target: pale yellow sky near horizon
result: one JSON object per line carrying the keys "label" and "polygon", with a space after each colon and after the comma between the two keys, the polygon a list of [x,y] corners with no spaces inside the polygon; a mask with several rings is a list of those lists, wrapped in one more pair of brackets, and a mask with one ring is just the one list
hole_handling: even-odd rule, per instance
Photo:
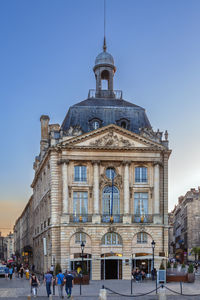
{"label": "pale yellow sky near horizon", "polygon": [[10,231],[13,232],[13,227],[16,221],[21,214],[27,202],[25,201],[2,201],[1,199],[0,206],[0,228],[1,236],[6,236]]}

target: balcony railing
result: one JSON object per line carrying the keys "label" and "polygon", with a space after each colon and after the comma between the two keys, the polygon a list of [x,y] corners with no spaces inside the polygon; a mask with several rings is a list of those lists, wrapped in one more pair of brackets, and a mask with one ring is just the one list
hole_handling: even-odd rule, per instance
{"label": "balcony railing", "polygon": [[102,215],[101,216],[101,222],[104,223],[122,223],[123,221],[123,215],[118,215],[120,214],[114,215],[112,215],[112,216],[108,214],[104,214]]}
{"label": "balcony railing", "polygon": [[153,215],[132,215],[132,223],[153,223]]}
{"label": "balcony railing", "polygon": [[81,223],[92,222],[92,215],[86,214],[71,214],[70,217],[70,222],[77,223]]}
{"label": "balcony railing", "polygon": [[[91,223],[93,215],[91,214],[69,214],[69,222],[72,223]],[[110,214],[101,214],[100,217],[101,223],[123,223],[123,219],[124,215],[120,214],[115,214],[111,216]],[[153,219],[154,215],[150,214],[146,215],[129,215],[130,217],[130,222],[135,223],[153,223],[154,221]]]}
{"label": "balcony railing", "polygon": [[107,97],[109,98],[122,99],[122,91],[120,90],[101,90],[97,91],[94,89],[90,89],[88,94],[88,98],[107,98]]}

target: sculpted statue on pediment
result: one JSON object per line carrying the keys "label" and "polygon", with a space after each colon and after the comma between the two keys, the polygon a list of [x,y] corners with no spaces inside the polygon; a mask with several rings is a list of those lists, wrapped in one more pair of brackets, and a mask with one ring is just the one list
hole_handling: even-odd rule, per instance
{"label": "sculpted statue on pediment", "polygon": [[127,147],[134,146],[133,141],[132,144],[129,140],[122,138],[124,137],[119,137],[112,131],[110,132],[104,136],[96,140],[91,142],[90,145],[93,146],[100,146],[117,147]]}
{"label": "sculpted statue on pediment", "polygon": [[147,128],[140,128],[140,135],[151,140],[156,142],[159,143],[161,142],[163,133],[158,130],[159,131],[155,132],[151,129]]}
{"label": "sculpted statue on pediment", "polygon": [[70,128],[66,131],[64,133],[65,136],[78,136],[82,134],[83,133],[81,128],[78,124],[77,126],[70,126]]}

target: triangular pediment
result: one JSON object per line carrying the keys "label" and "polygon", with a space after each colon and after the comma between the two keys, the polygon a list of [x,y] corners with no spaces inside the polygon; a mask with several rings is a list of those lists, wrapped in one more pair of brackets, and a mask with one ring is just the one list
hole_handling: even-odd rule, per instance
{"label": "triangular pediment", "polygon": [[156,148],[163,149],[163,146],[159,144],[141,136],[135,133],[131,132],[116,125],[112,124],[85,134],[75,137],[74,137],[62,142],[62,146],[69,146],[85,148],[100,148],[117,149],[130,148],[128,149],[137,148]]}

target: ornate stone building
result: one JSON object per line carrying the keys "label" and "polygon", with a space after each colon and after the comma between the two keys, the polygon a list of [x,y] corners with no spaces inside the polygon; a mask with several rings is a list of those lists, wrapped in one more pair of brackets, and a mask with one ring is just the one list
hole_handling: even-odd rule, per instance
{"label": "ornate stone building", "polygon": [[195,260],[195,256],[192,252],[192,247],[200,247],[200,230],[199,232],[200,224],[200,217],[199,219],[200,211],[200,186],[197,190],[193,188],[186,193],[185,196],[180,196],[178,200],[178,204],[174,208],[172,212],[170,213],[173,226],[173,234],[169,239],[169,243],[173,248],[173,253],[176,258],[182,262],[187,260],[192,261],[190,260]]}
{"label": "ornate stone building", "polygon": [[90,90],[87,99],[70,107],[61,126],[57,124],[49,124],[49,117],[45,115],[41,116],[41,150],[34,163],[35,176],[32,183],[33,193],[32,201],[33,213],[33,252],[36,269],[41,272],[45,270],[52,264],[60,263],[63,269],[76,269],[81,260],[81,253],[80,242],[85,242],[84,255],[84,266],[90,274],[90,279],[130,279],[131,269],[132,264],[141,266],[150,274],[152,266],[152,240],[156,241],[155,254],[155,266],[158,267],[163,256],[167,256],[168,252],[168,161],[171,151],[168,147],[168,135],[166,130],[164,136],[159,130],[154,132],[143,108],[123,99],[122,92],[113,90],[113,80],[116,69],[113,58],[107,51],[104,43],[103,52],[98,55],[95,61],[94,71],[96,80],[96,90]]}

